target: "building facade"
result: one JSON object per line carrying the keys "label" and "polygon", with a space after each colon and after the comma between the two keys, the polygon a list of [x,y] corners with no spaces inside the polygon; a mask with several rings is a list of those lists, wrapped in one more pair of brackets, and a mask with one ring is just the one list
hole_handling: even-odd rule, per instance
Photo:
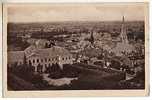
{"label": "building facade", "polygon": [[41,49],[33,50],[30,55],[27,55],[27,62],[33,64],[31,65],[35,67],[35,71],[39,70],[37,68],[38,65],[41,65],[42,66],[42,70],[43,72],[45,71],[47,67],[51,66],[53,64],[59,64],[60,68],[63,69],[63,64],[72,64],[73,60],[73,58],[71,54],[65,49],[61,47],[55,46],[54,46],[51,48]]}

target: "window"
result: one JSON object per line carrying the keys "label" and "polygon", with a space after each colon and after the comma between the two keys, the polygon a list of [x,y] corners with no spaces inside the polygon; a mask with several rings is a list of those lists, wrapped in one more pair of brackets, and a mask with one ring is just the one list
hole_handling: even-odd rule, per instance
{"label": "window", "polygon": [[45,62],[47,62],[47,58],[45,58]]}
{"label": "window", "polygon": [[32,63],[31,62],[31,60],[29,60],[28,64]]}
{"label": "window", "polygon": [[69,58],[70,60],[70,55]]}
{"label": "window", "polygon": [[37,59],[37,62],[39,62],[39,59]]}
{"label": "window", "polygon": [[64,58],[61,59],[64,60]]}
{"label": "window", "polygon": [[43,59],[41,59],[41,62],[43,62]]}
{"label": "window", "polygon": [[33,58],[33,63],[35,63],[35,60]]}
{"label": "window", "polygon": [[50,57],[49,60],[50,62]]}

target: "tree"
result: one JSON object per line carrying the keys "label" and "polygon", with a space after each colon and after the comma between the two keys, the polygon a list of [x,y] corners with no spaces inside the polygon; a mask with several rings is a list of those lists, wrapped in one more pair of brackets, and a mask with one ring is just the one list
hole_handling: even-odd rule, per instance
{"label": "tree", "polygon": [[27,48],[27,47],[31,45],[26,41],[22,41],[22,45],[21,45],[23,50]]}
{"label": "tree", "polygon": [[49,47],[48,43],[45,43],[45,48],[49,48]]}
{"label": "tree", "polygon": [[45,73],[51,73],[51,65],[49,64],[45,71]]}
{"label": "tree", "polygon": [[92,32],[90,37],[90,41],[93,46],[94,43],[94,39],[93,32]]}
{"label": "tree", "polygon": [[49,75],[49,77],[57,79],[58,78],[59,78],[63,77],[63,73],[61,69],[60,68],[59,64],[55,63],[57,64],[52,64],[51,69]]}
{"label": "tree", "polygon": [[35,67],[33,66],[32,65],[31,60],[29,60],[29,62],[28,67],[30,72],[34,72],[35,71]]}
{"label": "tree", "polygon": [[24,53],[23,65],[23,66],[27,66],[27,62],[26,55]]}
{"label": "tree", "polygon": [[44,66],[40,65],[40,62],[37,66],[37,72],[42,73],[42,67]]}
{"label": "tree", "polygon": [[56,64],[52,64],[51,71],[53,72],[57,72],[61,70],[59,64],[57,62]]}

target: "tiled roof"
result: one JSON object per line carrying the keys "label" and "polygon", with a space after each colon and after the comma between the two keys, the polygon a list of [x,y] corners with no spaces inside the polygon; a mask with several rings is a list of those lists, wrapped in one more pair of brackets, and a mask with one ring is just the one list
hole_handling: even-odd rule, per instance
{"label": "tiled roof", "polygon": [[24,58],[24,53],[28,59],[30,57],[33,56],[31,57],[36,56],[37,56],[41,58],[48,57],[52,57],[63,56],[70,55],[70,53],[68,52],[69,51],[61,47],[57,46],[51,47],[53,48],[38,49],[35,48],[31,46],[31,47],[27,49],[32,49],[33,51],[29,53],[25,53],[25,51],[14,51],[8,52],[8,63],[12,63],[17,62],[20,60],[23,60]]}
{"label": "tiled roof", "polygon": [[37,55],[35,56],[44,57],[52,57],[63,56],[70,55],[70,53],[68,52],[69,51],[61,47],[55,46],[51,48],[40,49],[36,49],[38,50],[33,51],[29,57],[32,56]]}
{"label": "tiled roof", "polygon": [[26,55],[27,56],[32,55],[30,54],[38,48],[34,45],[32,45],[30,46],[24,50],[24,51]]}

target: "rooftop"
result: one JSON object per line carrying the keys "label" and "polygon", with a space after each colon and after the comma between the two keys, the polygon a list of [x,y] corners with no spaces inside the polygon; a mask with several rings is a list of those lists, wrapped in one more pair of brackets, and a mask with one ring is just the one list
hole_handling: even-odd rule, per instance
{"label": "rooftop", "polygon": [[65,56],[71,54],[68,52],[69,51],[63,48],[58,46],[53,46],[52,48],[38,49],[35,50],[31,53],[32,54],[27,57],[35,56],[44,57],[49,57],[47,56],[52,57],[61,56]]}

